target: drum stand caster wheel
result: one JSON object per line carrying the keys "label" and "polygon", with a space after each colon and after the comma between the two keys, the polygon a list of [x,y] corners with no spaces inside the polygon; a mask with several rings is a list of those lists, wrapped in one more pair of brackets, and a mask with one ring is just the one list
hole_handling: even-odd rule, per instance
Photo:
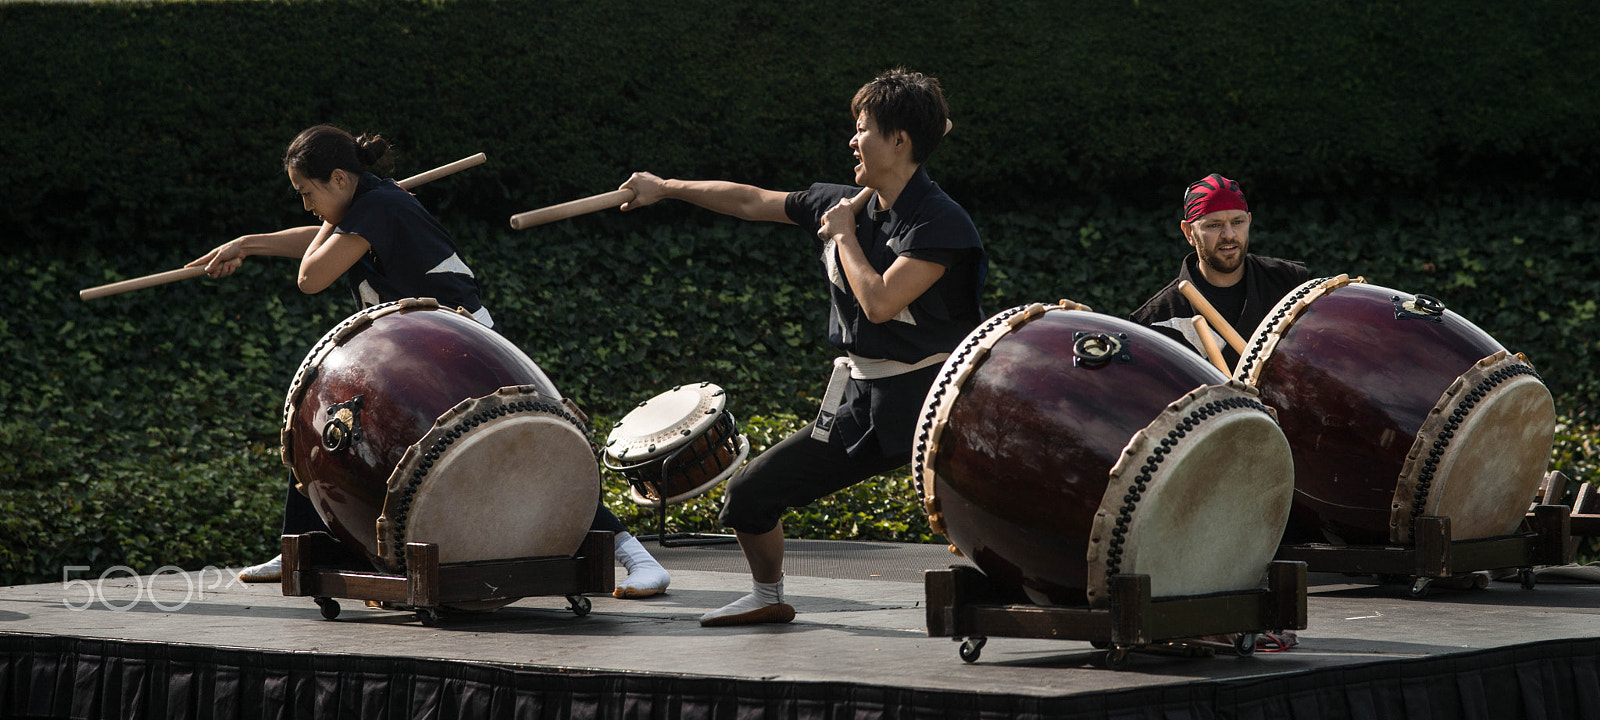
{"label": "drum stand caster wheel", "polygon": [[979,636],[977,637],[970,637],[965,640],[959,649],[959,654],[962,660],[968,663],[973,663],[977,661],[981,655],[981,651],[987,641],[986,637]]}
{"label": "drum stand caster wheel", "polygon": [[441,614],[439,608],[429,607],[420,607],[415,610],[416,616],[423,625],[429,627],[436,627],[440,624]]}
{"label": "drum stand caster wheel", "polygon": [[1521,587],[1525,590],[1531,590],[1535,588],[1537,583],[1536,576],[1532,568],[1522,568],[1518,574]]}
{"label": "drum stand caster wheel", "polygon": [[1234,650],[1237,655],[1241,657],[1247,657],[1252,656],[1255,652],[1258,638],[1258,634],[1253,632],[1247,632],[1239,635],[1233,642]]}
{"label": "drum stand caster wheel", "polygon": [[1102,662],[1107,669],[1115,670],[1119,670],[1127,667],[1133,648],[1125,646],[1110,645],[1102,657]]}
{"label": "drum stand caster wheel", "polygon": [[316,597],[315,602],[319,607],[322,617],[327,620],[334,620],[340,615],[340,606],[338,602],[332,598],[326,597]]}
{"label": "drum stand caster wheel", "polygon": [[581,595],[569,595],[565,597],[569,603],[570,610],[578,617],[583,617],[589,614],[592,608],[592,603],[588,597]]}
{"label": "drum stand caster wheel", "polygon": [[1427,577],[1417,577],[1409,589],[1409,596],[1414,599],[1421,599],[1428,596],[1432,579]]}

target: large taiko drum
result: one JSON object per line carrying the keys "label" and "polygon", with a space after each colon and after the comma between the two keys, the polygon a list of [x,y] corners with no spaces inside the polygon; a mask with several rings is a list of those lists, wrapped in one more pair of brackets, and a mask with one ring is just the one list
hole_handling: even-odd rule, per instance
{"label": "large taiko drum", "polygon": [[1144,327],[1064,301],[1055,306],[1035,305],[1004,311],[975,330],[947,360],[925,402],[913,460],[913,474],[932,526],[995,582],[1038,604],[1106,606],[1108,576],[1120,573],[1148,574],[1156,598],[1257,589],[1278,545],[1292,496],[1292,468],[1286,438],[1251,388],[1235,384],[1189,349]]}
{"label": "large taiko drum", "polygon": [[281,455],[323,520],[340,540],[386,572],[404,572],[406,542],[434,543],[444,563],[574,554],[578,550],[593,519],[600,492],[599,468],[580,413],[559,392],[537,365],[510,342],[461,311],[444,309],[431,299],[409,299],[363,309],[326,333],[305,358],[286,395]]}
{"label": "large taiko drum", "polygon": [[1234,378],[1258,388],[1263,402],[1275,408],[1294,455],[1295,497],[1287,539],[1363,545],[1410,544],[1415,517],[1448,516],[1454,540],[1490,537],[1512,533],[1523,518],[1546,468],[1554,439],[1553,397],[1525,357],[1511,354],[1484,331],[1429,296],[1404,293],[1341,276],[1308,281],[1279,301],[1248,341]]}

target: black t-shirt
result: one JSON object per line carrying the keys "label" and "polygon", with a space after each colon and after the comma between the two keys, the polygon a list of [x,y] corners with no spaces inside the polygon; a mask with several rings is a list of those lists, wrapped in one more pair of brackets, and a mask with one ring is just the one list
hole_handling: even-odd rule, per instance
{"label": "black t-shirt", "polygon": [[[1242,293],[1237,310],[1218,308],[1219,312],[1247,342],[1270,310],[1285,295],[1310,278],[1305,266],[1299,262],[1246,254],[1243,279],[1233,287],[1233,293]],[[1191,252],[1182,262],[1177,278],[1153,296],[1129,316],[1131,321],[1145,325],[1191,347],[1198,353],[1203,353],[1202,349],[1189,343],[1173,324],[1175,320],[1189,319],[1197,314],[1191,303],[1178,289],[1178,283],[1187,279],[1199,289],[1215,307],[1220,300],[1231,305],[1235,300],[1225,291],[1215,297],[1206,291],[1220,290],[1204,282],[1197,265],[1197,255]],[[1220,349],[1229,368],[1237,365],[1240,356],[1223,342]]]}
{"label": "black t-shirt", "polygon": [[[1193,284],[1220,315],[1224,319],[1237,329],[1246,303],[1248,284],[1242,281],[1227,287],[1212,286],[1201,274],[1195,274],[1192,280]],[[1250,332],[1240,331],[1241,336],[1247,336]]]}
{"label": "black t-shirt", "polygon": [[409,297],[432,297],[446,307],[462,307],[488,326],[493,325],[479,298],[479,292],[473,272],[461,259],[453,242],[441,224],[407,191],[391,180],[364,173],[360,179],[351,206],[336,228],[336,232],[358,235],[369,243],[370,251],[348,271],[348,275],[362,307]]}
{"label": "black t-shirt", "polygon": [[[874,270],[882,274],[901,255],[945,265],[946,273],[901,313],[885,323],[871,323],[844,280],[834,244],[817,239],[814,244],[830,295],[829,338],[832,345],[862,357],[914,363],[933,355],[950,352],[985,318],[979,303],[988,268],[987,257],[970,216],[919,169],[888,210],[878,210],[876,197],[857,218],[856,237]],[[937,364],[919,371],[877,380],[850,380],[833,431],[853,457],[873,443],[884,456],[909,453],[915,433],[915,417],[938,370]],[[842,199],[854,197],[861,188],[846,185],[816,184],[804,191],[789,194],[785,206],[787,216],[815,238],[823,216]]]}
{"label": "black t-shirt", "polygon": [[[865,256],[876,271],[883,274],[900,255],[942,264],[948,269],[933,286],[895,318],[880,324],[870,323],[838,269],[837,249],[819,239],[814,243],[830,286],[829,340],[835,346],[864,357],[912,363],[931,355],[952,351],[984,317],[979,302],[987,271],[987,258],[970,217],[919,169],[889,210],[879,211],[875,197],[857,219],[856,236]],[[861,188],[846,185],[816,184],[805,191],[789,194],[785,207],[788,217],[815,237],[824,214],[842,199],[853,197]]]}

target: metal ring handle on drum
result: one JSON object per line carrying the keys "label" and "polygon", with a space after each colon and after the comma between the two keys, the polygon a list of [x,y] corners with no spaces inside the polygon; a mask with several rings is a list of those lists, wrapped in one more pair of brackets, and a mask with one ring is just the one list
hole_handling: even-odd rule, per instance
{"label": "metal ring handle on drum", "polygon": [[348,447],[353,443],[360,442],[363,436],[360,418],[365,395],[358,395],[348,401],[330,406],[326,412],[330,418],[323,428],[321,442],[323,448],[329,452],[337,452]]}
{"label": "metal ring handle on drum", "polygon": [[1075,366],[1099,367],[1115,359],[1123,359],[1124,341],[1127,335],[1121,333],[1113,334],[1102,332],[1079,332],[1073,346]]}
{"label": "metal ring handle on drum", "polygon": [[1437,298],[1423,294],[1415,294],[1412,300],[1402,300],[1399,295],[1391,296],[1396,320],[1411,319],[1421,319],[1439,323],[1443,322],[1443,314],[1446,308],[1445,303]]}

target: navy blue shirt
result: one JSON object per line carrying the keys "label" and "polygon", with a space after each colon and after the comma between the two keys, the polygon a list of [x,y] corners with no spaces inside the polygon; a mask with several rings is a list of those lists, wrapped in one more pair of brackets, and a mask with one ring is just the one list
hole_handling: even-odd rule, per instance
{"label": "navy blue shirt", "polygon": [[349,208],[335,232],[358,235],[369,243],[371,250],[347,272],[363,307],[410,297],[432,297],[445,307],[461,307],[492,328],[492,322],[482,306],[474,274],[461,259],[453,242],[441,224],[406,190],[390,179],[381,179],[370,173],[363,173]]}
{"label": "navy blue shirt", "polygon": [[[971,218],[919,168],[888,211],[879,211],[876,197],[857,218],[856,237],[870,265],[881,274],[901,255],[942,264],[947,270],[932,286],[893,319],[883,323],[872,323],[844,280],[834,244],[816,239],[815,246],[830,292],[829,339],[834,346],[863,357],[914,363],[930,356],[953,351],[984,318],[980,303],[989,262]],[[909,454],[915,434],[915,418],[940,367],[936,364],[922,370],[878,380],[850,380],[833,431],[852,456],[874,444],[883,455]],[[820,183],[786,197],[785,214],[814,238],[824,215],[842,199],[853,198],[862,188]]]}

